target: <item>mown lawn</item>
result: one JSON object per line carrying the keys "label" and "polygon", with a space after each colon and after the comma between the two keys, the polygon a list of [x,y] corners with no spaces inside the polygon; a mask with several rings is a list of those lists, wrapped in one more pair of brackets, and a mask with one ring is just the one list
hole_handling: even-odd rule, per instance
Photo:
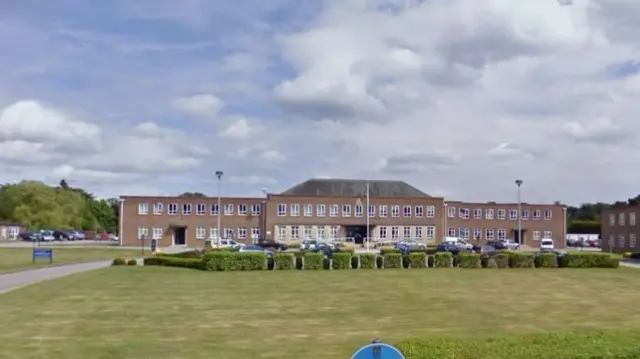
{"label": "mown lawn", "polygon": [[87,262],[102,260],[110,260],[116,257],[121,257],[125,256],[132,257],[139,256],[139,251],[127,250],[116,248],[69,248],[49,246],[43,246],[40,248],[53,248],[53,263],[50,265],[48,259],[38,258],[34,265],[32,261],[32,248],[22,247],[0,247],[0,273],[6,273],[57,265]]}
{"label": "mown lawn", "polygon": [[572,329],[615,328],[631,328],[640,326],[640,278],[638,269],[552,269],[470,270],[448,269],[246,272],[215,273],[164,267],[114,267],[49,281],[0,295],[0,315],[3,325],[0,334],[0,358],[67,359],[103,358],[132,359],[233,359],[274,358],[285,359],[348,358],[356,348],[376,337],[393,342],[409,337],[447,336],[464,337],[484,336],[505,333],[559,331]]}

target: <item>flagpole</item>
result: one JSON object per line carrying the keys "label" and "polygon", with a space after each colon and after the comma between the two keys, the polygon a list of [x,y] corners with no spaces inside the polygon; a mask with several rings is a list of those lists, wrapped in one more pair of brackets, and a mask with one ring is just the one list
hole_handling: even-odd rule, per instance
{"label": "flagpole", "polygon": [[367,181],[366,186],[366,238],[367,242],[366,251],[369,252],[370,250],[370,220],[369,208],[370,206],[370,197],[369,184]]}

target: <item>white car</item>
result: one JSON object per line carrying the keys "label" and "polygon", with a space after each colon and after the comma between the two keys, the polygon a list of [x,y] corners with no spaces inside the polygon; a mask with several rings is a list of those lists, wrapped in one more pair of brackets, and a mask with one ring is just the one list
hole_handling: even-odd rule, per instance
{"label": "white car", "polygon": [[459,247],[460,248],[465,249],[469,249],[467,250],[473,249],[473,244],[468,243],[462,239],[461,238],[453,237],[445,237],[443,241],[444,242],[448,243],[452,243]]}
{"label": "white car", "polygon": [[231,248],[243,247],[246,245],[245,244],[237,242],[233,240],[229,239],[221,239],[217,244],[215,240],[212,240],[212,243],[220,248],[222,248],[226,247]]}
{"label": "white car", "polygon": [[510,240],[506,240],[503,244],[504,244],[505,248],[510,249],[518,249],[520,246],[520,244],[513,242],[515,241]]}
{"label": "white car", "polygon": [[554,249],[554,244],[553,239],[547,238],[545,238],[541,240],[540,244],[540,248],[541,250],[546,249]]}

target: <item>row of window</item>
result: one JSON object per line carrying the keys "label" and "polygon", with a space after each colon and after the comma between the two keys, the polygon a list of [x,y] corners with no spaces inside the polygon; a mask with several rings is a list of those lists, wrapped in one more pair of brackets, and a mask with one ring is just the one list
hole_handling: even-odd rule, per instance
{"label": "row of window", "polygon": [[[636,224],[636,214],[635,212],[631,212],[629,213],[620,213],[617,215],[618,219],[618,225],[621,226],[625,226],[627,221],[626,220],[627,216],[628,218],[628,225],[631,226],[635,226]],[[615,226],[616,224],[616,214],[610,214],[609,217],[609,225],[611,226]]]}
{"label": "row of window", "polygon": [[[223,238],[229,238],[244,239],[249,238],[256,239],[260,239],[260,227],[251,227],[253,228],[242,227],[234,228],[226,227],[221,230],[224,234]],[[196,226],[195,238],[200,240],[209,238],[214,239],[218,239],[218,232],[217,227],[210,227],[207,235],[207,228],[204,226]],[[164,234],[164,229],[161,227],[155,226],[151,228],[151,238],[159,240],[163,238]],[[140,239],[144,237],[149,239],[149,228],[142,226],[138,228],[138,238]]]}
{"label": "row of window", "polygon": [[[618,243],[617,243],[619,248],[627,248],[626,238],[624,234],[617,235],[618,239]],[[629,234],[629,239],[628,248],[636,248],[636,234],[632,233],[633,234]],[[610,246],[615,247],[616,242],[615,241],[615,236],[610,234],[609,238]]]}
{"label": "row of window", "polygon": [[[493,240],[498,239],[502,240],[507,239],[507,230],[499,228],[498,229],[490,228],[480,229],[482,228],[463,228],[447,227],[447,237],[458,237],[465,239],[480,240],[478,239]],[[547,239],[551,239],[553,235],[552,231],[532,231],[533,240]]]}
{"label": "row of window", "polygon": [[[459,208],[448,206],[447,209],[447,216],[450,218],[454,218],[458,217],[464,219],[483,219],[484,214],[484,219],[493,220],[494,218],[494,209],[486,209],[476,208],[472,210],[468,208]],[[522,209],[520,219],[523,220],[529,220],[530,218],[534,220],[541,220],[542,211],[538,209],[531,211],[527,209]],[[495,218],[499,220],[503,220],[507,219],[507,209],[498,209],[495,214],[496,214]],[[508,209],[508,220],[518,220],[518,209]],[[552,220],[552,210],[544,210],[544,220]]]}
{"label": "row of window", "polygon": [[[204,203],[199,203],[194,206],[190,203],[183,203],[181,209],[177,203],[171,203],[166,206],[166,214],[171,215],[178,215],[180,209],[182,215],[192,215],[195,206],[195,214],[201,216],[209,214],[215,216],[219,215],[219,207],[217,203],[208,205]],[[261,211],[261,204],[255,204],[251,205],[243,204],[239,204],[235,207],[234,204],[227,204],[223,205],[223,214],[227,216],[235,215],[234,210],[237,210],[237,215],[245,216],[251,213],[252,216],[260,215]],[[165,207],[163,203],[155,203],[153,206],[153,215],[161,215],[165,214]],[[138,203],[138,215],[149,215],[149,203]]]}
{"label": "row of window", "polygon": [[[310,217],[314,216],[314,205],[310,204],[303,205],[295,204],[288,205],[280,203],[277,207],[277,216],[290,216],[295,217],[299,216]],[[340,213],[340,206],[336,204],[330,204],[329,206],[328,217],[353,217],[363,217],[364,206],[360,205],[354,205],[352,213],[352,206],[347,204],[343,205]],[[412,217],[421,218],[425,217],[434,219],[436,211],[435,206],[420,206],[407,206],[402,207],[402,217]],[[327,205],[318,203],[315,207],[315,217],[327,217]],[[389,217],[389,206],[381,204],[378,208],[379,217]],[[401,213],[400,210],[401,206],[392,204],[390,212],[391,217],[400,217]],[[370,205],[368,209],[368,217],[376,217],[376,205]]]}

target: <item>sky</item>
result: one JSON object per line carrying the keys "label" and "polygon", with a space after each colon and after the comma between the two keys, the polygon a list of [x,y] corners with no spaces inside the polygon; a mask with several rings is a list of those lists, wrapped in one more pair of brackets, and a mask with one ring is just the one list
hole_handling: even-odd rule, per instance
{"label": "sky", "polygon": [[224,171],[220,185],[223,196],[259,196],[263,188],[277,193],[309,178],[391,179],[405,181],[434,196],[471,201],[516,201],[516,179],[522,179],[522,200],[529,203],[614,201],[636,196],[640,191],[640,144],[640,2],[633,0],[334,0],[180,0],[97,1],[79,0],[4,0],[0,8],[0,182],[28,179],[54,184],[62,179],[102,197],[124,195],[174,195],[191,190],[217,195],[216,171]]}

